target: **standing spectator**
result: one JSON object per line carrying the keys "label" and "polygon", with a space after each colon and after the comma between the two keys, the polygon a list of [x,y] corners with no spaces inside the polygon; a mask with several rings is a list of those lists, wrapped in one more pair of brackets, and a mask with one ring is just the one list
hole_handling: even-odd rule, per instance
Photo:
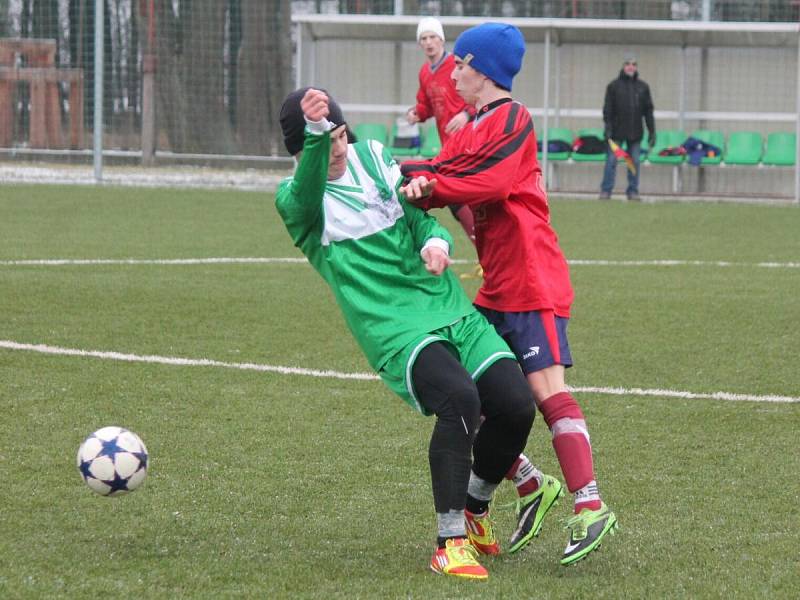
{"label": "standing spectator", "polygon": [[[464,31],[455,43],[456,68],[453,75],[459,93],[476,108],[476,117],[469,125],[455,134],[432,161],[407,161],[400,167],[408,182],[400,189],[408,199],[425,207],[443,206],[456,202],[470,205],[475,215],[477,251],[485,277],[474,303],[506,340],[517,357],[552,436],[552,443],[570,492],[574,494],[574,516],[566,523],[571,533],[560,564],[569,565],[589,555],[616,526],[616,516],[601,500],[595,477],[590,439],[583,412],[565,384],[565,369],[573,364],[566,332],[573,296],[568,266],[551,223],[548,201],[542,180],[532,119],[526,107],[511,98],[512,80],[520,69],[526,44],[518,28],[503,23],[487,23]],[[489,504],[469,494],[466,505],[466,518],[481,521]],[[518,513],[521,524],[529,506],[523,499]],[[518,550],[516,531],[511,541],[510,551]]]}
{"label": "standing spectator", "polygon": [[[614,141],[621,146],[624,142],[634,164],[634,170],[627,170],[628,184],[625,194],[629,200],[639,200],[640,158],[641,142],[644,136],[643,119],[647,127],[649,148],[655,145],[655,125],[653,112],[654,108],[649,86],[639,76],[636,57],[630,53],[625,55],[623,66],[618,77],[609,83],[606,89],[603,111],[606,139]],[[600,199],[609,199],[613,191],[616,173],[617,157],[608,145],[607,154],[601,188]]]}
{"label": "standing spectator", "polygon": [[[434,218],[407,202],[397,191],[403,177],[388,151],[374,139],[348,145],[345,119],[337,104],[323,91],[305,87],[290,94],[281,108],[280,121],[287,150],[299,160],[294,176],[280,183],[275,204],[293,241],[329,286],[349,328],[369,362],[389,388],[423,415],[436,415],[428,453],[439,539],[429,567],[437,573],[471,579],[487,579],[487,571],[477,560],[477,551],[467,536],[464,510],[467,493],[490,497],[525,447],[535,413],[531,392],[508,345],[472,304],[449,269],[451,236]],[[376,507],[390,518],[404,518],[385,507]],[[391,435],[391,426],[387,422],[386,435]],[[408,532],[419,530],[409,524]]]}
{"label": "standing spectator", "polygon": [[[434,17],[426,17],[420,20],[417,29],[417,40],[427,60],[419,70],[419,86],[416,96],[416,105],[408,109],[406,116],[409,123],[420,123],[434,116],[441,143],[444,144],[451,135],[460,129],[472,118],[474,111],[457,93],[451,76],[455,65],[452,53],[445,50],[445,37],[441,22]],[[461,225],[470,240],[474,243],[474,219],[471,211],[467,206],[452,205],[448,208]]]}

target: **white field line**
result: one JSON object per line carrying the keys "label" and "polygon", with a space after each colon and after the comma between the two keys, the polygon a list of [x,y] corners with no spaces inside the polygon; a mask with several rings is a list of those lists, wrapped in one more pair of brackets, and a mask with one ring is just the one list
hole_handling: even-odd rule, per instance
{"label": "white field line", "polygon": [[[300,264],[307,263],[307,259],[300,257],[210,257],[208,258],[162,259],[36,259],[0,260],[0,266],[58,266],[75,265],[79,266],[92,265],[187,265],[210,264]],[[789,269],[800,268],[800,262],[774,262],[742,263],[722,261],[676,260],[593,260],[573,259],[568,261],[571,266],[641,266],[672,267],[676,266],[768,268]],[[453,264],[474,264],[475,260],[455,259]]]}
{"label": "white field line", "polygon": [[27,344],[4,340],[0,340],[0,348],[5,348],[11,350],[21,350],[54,355],[88,357],[128,362],[136,362],[180,366],[205,366],[278,373],[288,375],[299,375],[326,378],[365,380],[377,380],[378,376],[368,373],[348,373],[326,370],[319,370],[248,363],[230,363],[207,359],[191,359],[150,355],[139,355],[115,352],[85,350],[57,347],[41,344]]}
{"label": "white field line", "polygon": [[36,266],[91,265],[187,265],[210,264],[259,264],[280,263],[297,264],[308,263],[307,259],[299,257],[295,258],[273,258],[244,257],[240,258],[199,258],[177,259],[42,259],[20,260],[8,260],[0,261],[0,266]]}
{"label": "white field line", "polygon": [[[86,357],[129,362],[136,362],[180,366],[216,367],[277,373],[285,375],[295,375],[348,380],[377,381],[379,377],[371,373],[352,373],[249,363],[231,363],[207,359],[194,359],[148,355],[139,355],[107,351],[85,350],[58,347],[41,344],[29,344],[0,339],[0,348],[11,350],[28,351],[52,355]],[[665,397],[686,399],[762,402],[779,403],[800,403],[800,397],[765,395],[736,394],[726,392],[704,393],[657,389],[593,387],[570,387],[573,392],[612,395]]]}

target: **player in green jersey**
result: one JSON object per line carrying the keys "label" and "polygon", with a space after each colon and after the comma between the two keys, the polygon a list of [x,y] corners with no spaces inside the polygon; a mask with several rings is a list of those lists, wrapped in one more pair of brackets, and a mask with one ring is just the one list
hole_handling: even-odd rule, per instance
{"label": "player in green jersey", "polygon": [[437,548],[429,564],[434,572],[472,579],[487,579],[487,571],[477,560],[477,551],[467,536],[464,511],[467,494],[488,501],[525,446],[535,413],[533,398],[515,358],[503,340],[473,306],[449,269],[452,237],[434,218],[408,203],[397,191],[403,180],[398,166],[385,148],[373,139],[348,144],[348,130],[339,106],[323,91],[305,87],[290,94],[282,106],[280,119],[287,151],[298,159],[295,174],[280,184],[276,200],[277,208],[295,244],[330,287],[352,333],[372,367],[392,390],[423,414],[437,416],[429,447],[429,459],[438,529]]}

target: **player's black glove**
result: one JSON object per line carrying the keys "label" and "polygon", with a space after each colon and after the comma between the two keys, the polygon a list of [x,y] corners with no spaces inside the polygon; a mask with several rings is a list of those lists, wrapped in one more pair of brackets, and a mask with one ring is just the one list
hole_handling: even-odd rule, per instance
{"label": "player's black glove", "polygon": [[604,131],[604,135],[605,139],[611,139],[612,137],[612,131],[610,126],[606,126]]}

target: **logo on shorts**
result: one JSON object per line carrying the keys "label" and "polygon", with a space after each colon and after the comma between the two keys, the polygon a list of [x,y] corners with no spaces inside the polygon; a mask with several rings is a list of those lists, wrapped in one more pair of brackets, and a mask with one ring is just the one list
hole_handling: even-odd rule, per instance
{"label": "logo on shorts", "polygon": [[538,355],[539,353],[540,347],[538,346],[534,346],[529,348],[530,351],[524,354],[523,354],[522,358],[524,359],[528,359]]}

